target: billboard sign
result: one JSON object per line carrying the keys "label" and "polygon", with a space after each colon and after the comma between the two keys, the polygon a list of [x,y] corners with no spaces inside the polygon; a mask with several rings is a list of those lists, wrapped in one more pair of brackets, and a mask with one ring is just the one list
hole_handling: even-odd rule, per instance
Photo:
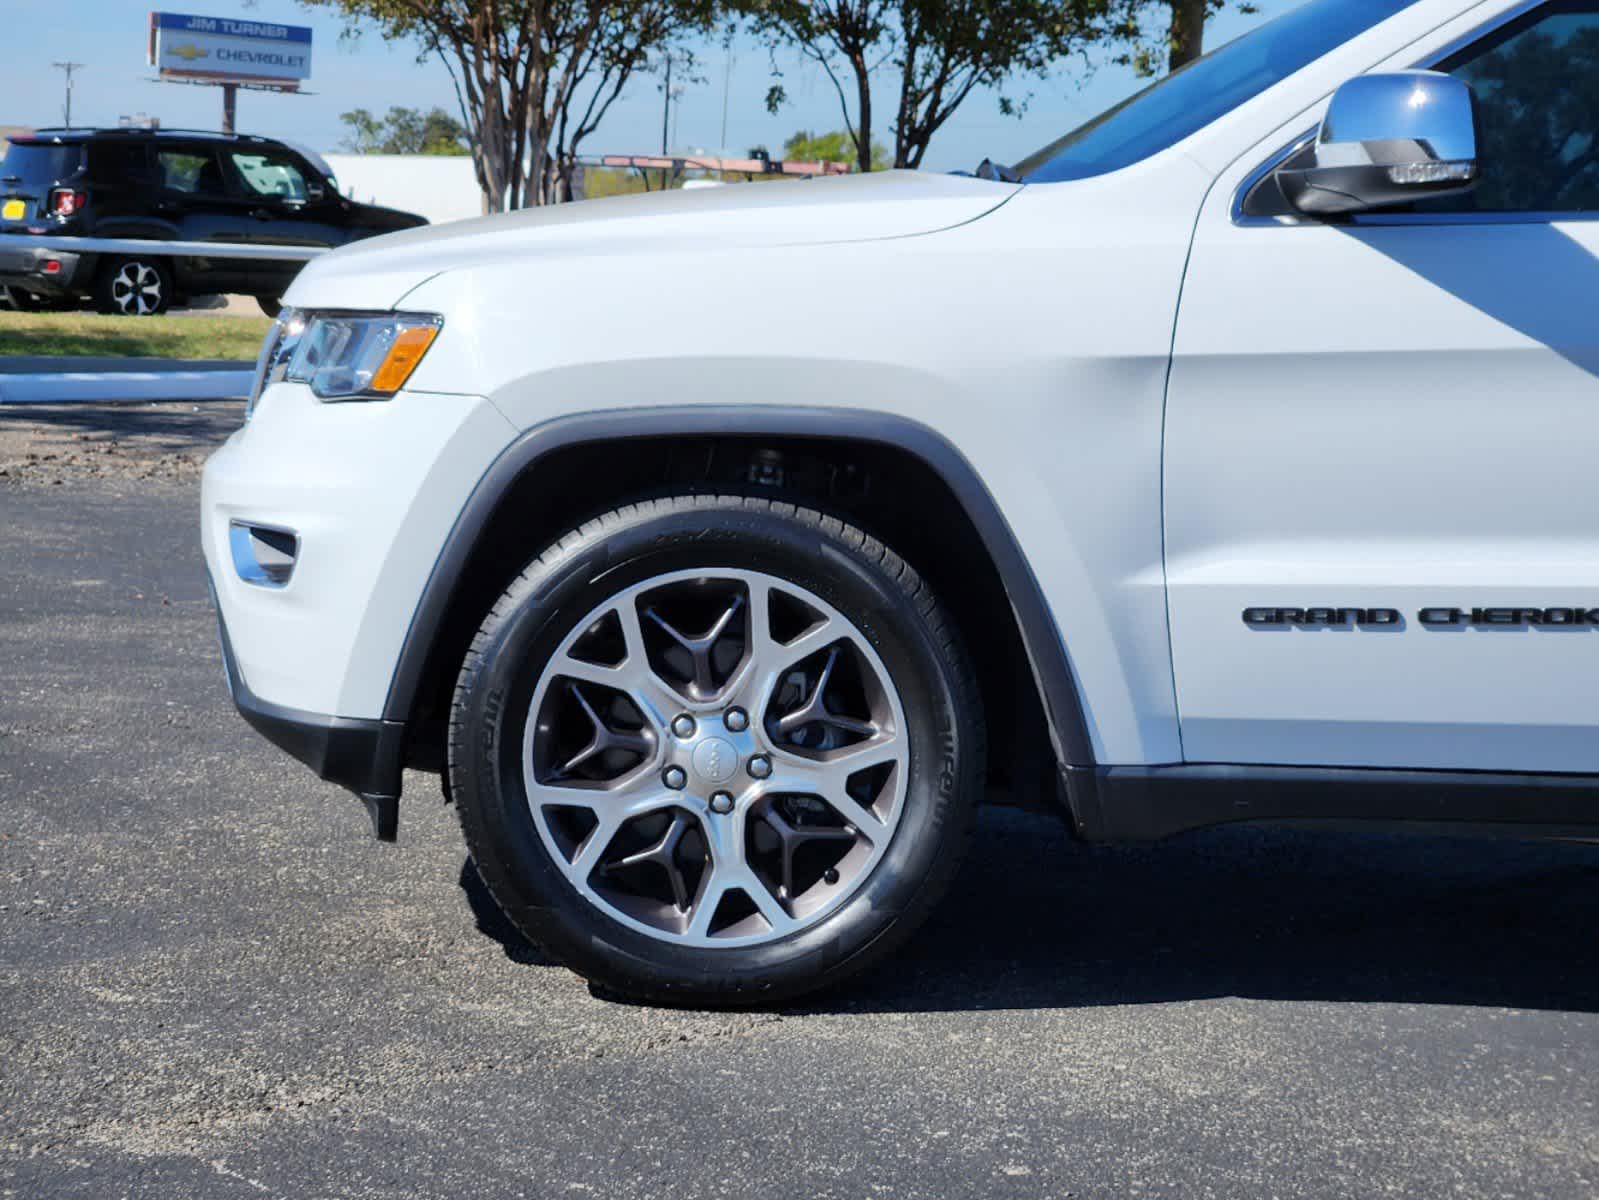
{"label": "billboard sign", "polygon": [[294,90],[310,76],[312,29],[258,21],[151,12],[149,58],[163,79],[235,83]]}

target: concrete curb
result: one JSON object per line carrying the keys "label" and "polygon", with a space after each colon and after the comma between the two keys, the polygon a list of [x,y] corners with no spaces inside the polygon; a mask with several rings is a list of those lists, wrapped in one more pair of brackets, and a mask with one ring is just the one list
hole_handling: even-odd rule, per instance
{"label": "concrete curb", "polygon": [[253,379],[253,363],[221,361],[189,362],[159,359],[53,358],[16,356],[0,362],[0,406],[12,404],[57,404],[61,403],[169,400],[223,400],[246,397]]}
{"label": "concrete curb", "polygon": [[71,372],[0,374],[0,405],[124,401],[187,400],[206,401],[245,398],[253,381],[253,369],[230,370]]}
{"label": "concrete curb", "polygon": [[254,364],[254,359],[192,359],[163,357],[32,355],[0,354],[0,375],[17,374],[147,373],[154,371],[188,371],[249,370]]}

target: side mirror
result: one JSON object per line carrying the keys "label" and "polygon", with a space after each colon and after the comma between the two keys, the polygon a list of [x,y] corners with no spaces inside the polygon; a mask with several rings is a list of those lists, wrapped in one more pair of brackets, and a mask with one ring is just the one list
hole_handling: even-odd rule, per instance
{"label": "side mirror", "polygon": [[1405,71],[1359,76],[1345,83],[1335,94],[1314,144],[1314,167],[1279,171],[1278,178],[1285,197],[1300,212],[1315,216],[1344,215],[1406,204],[1419,199],[1469,192],[1478,179],[1476,106],[1470,86],[1452,76],[1432,71]]}

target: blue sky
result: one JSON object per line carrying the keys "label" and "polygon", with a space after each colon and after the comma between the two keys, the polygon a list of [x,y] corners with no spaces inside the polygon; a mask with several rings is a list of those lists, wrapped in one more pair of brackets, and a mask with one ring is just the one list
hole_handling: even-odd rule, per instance
{"label": "blue sky", "polygon": [[[0,43],[0,126],[60,124],[64,75],[50,63],[69,59],[87,64],[75,77],[74,124],[115,124],[119,115],[143,112],[159,116],[165,125],[215,129],[221,123],[219,90],[155,82],[145,54],[151,0],[0,0],[7,33]],[[323,151],[336,150],[345,133],[338,114],[360,105],[380,113],[392,105],[456,107],[448,75],[436,59],[418,63],[414,46],[387,44],[374,34],[346,40],[339,19],[286,0],[259,0],[251,5],[193,0],[161,6],[168,10],[308,25],[314,30],[313,68],[307,96],[240,93],[240,130],[293,139]],[[673,147],[715,151],[721,144],[724,80],[728,81],[727,148],[738,153],[761,143],[776,151],[796,128],[831,129],[842,126],[836,96],[825,76],[790,52],[777,56],[791,102],[774,118],[762,104],[772,79],[770,55],[748,39],[735,45],[731,62],[718,44],[701,47],[700,82],[689,85],[676,111]],[[1004,162],[1016,160],[1141,86],[1128,70],[1107,65],[1091,71],[1074,61],[1046,80],[1032,82],[1030,108],[1021,120],[1000,116],[993,94],[975,94],[933,143],[924,166],[936,170],[973,167],[985,155]],[[584,151],[647,154],[659,149],[662,103],[659,78],[651,76],[634,81]],[[1212,47],[1294,5],[1295,0],[1263,0],[1261,15],[1220,14],[1206,32]]]}

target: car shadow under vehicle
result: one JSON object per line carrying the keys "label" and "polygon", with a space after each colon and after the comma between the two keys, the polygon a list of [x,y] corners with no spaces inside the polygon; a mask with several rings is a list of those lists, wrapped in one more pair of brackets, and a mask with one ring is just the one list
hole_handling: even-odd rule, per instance
{"label": "car shadow under vehicle", "polygon": [[[786,1009],[795,1012],[923,1012],[1143,1004],[1232,996],[1268,999],[1470,1005],[1599,1012],[1599,846],[1235,825],[1152,844],[1110,847],[1077,845],[1059,821],[1046,814],[986,808],[957,882],[929,923],[885,967]],[[480,929],[518,963],[550,964],[500,913],[468,860],[460,877]]]}

